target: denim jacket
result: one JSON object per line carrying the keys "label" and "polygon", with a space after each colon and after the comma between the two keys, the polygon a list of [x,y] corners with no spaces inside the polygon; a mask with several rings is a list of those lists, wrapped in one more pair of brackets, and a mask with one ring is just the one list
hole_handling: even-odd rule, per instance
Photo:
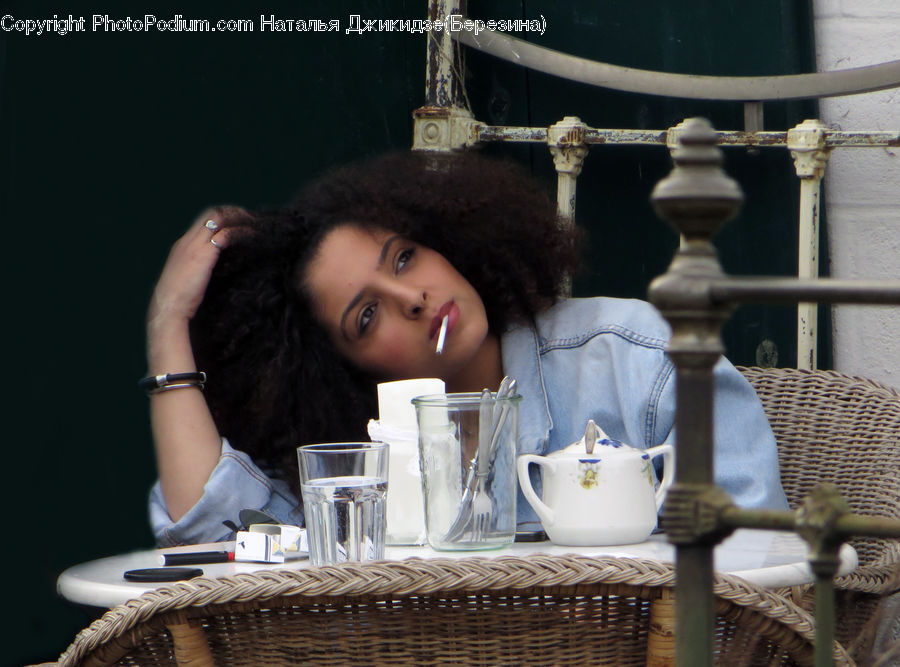
{"label": "denim jacket", "polygon": [[[675,369],[663,350],[671,332],[669,326],[654,307],[643,301],[605,298],[563,300],[537,317],[535,328],[523,327],[509,331],[502,339],[503,372],[517,379],[523,399],[519,408],[518,453],[548,454],[581,439],[588,419],[592,419],[611,437],[642,450],[667,442],[675,444]],[[715,367],[715,423],[714,442],[715,482],[729,493],[736,504],[748,508],[787,509],[787,501],[781,486],[775,440],[756,393],[746,380],[724,357]],[[519,522],[538,520],[520,491],[517,509]]]}
{"label": "denim jacket", "polygon": [[[605,298],[563,300],[537,317],[535,327],[518,327],[505,332],[501,342],[504,374],[517,378],[520,395],[518,452],[545,454],[558,450],[581,438],[588,419],[592,419],[610,436],[641,450],[674,440],[675,372],[663,349],[670,334],[669,326],[652,306],[642,301]],[[715,368],[715,479],[741,507],[787,509],[787,502],[781,487],[775,441],[756,394],[740,373],[723,358]],[[177,522],[170,521],[158,483],[150,494],[150,520],[159,545],[191,544],[225,539],[231,531],[221,522],[234,521],[242,508],[262,509],[285,523],[302,523],[296,500],[285,482],[265,474],[251,459],[224,441],[222,455],[196,505]],[[538,519],[520,491],[517,510],[519,523]]]}

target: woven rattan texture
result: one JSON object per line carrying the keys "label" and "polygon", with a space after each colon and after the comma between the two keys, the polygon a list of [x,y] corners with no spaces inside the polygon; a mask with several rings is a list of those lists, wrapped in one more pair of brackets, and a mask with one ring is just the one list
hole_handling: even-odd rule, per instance
{"label": "woven rattan texture", "polygon": [[[900,393],[875,381],[834,372],[784,369],[740,368],[759,395],[778,442],[782,481],[791,506],[796,508],[818,483],[829,482],[836,484],[855,513],[900,519]],[[859,557],[860,566],[856,571],[836,581],[837,624],[835,636],[861,664],[867,662],[881,615],[885,595],[897,590],[900,573],[900,544],[895,540],[858,537],[851,541]],[[793,597],[803,608],[812,609],[813,589],[806,587]]]}
{"label": "woven rattan texture", "polygon": [[[670,641],[671,629],[651,628],[649,607],[671,597],[674,575],[672,566],[652,561],[538,555],[529,557],[434,559],[263,572],[216,579],[198,579],[162,588],[113,609],[80,634],[59,661],[60,667],[79,665],[175,665],[168,625],[189,621],[202,627],[216,665],[382,664],[401,665],[582,665],[646,665],[648,638],[653,632]],[[782,597],[730,576],[716,577],[718,603],[717,644],[721,664],[811,664],[813,623],[808,614]],[[836,664],[850,664],[842,647],[835,645]]]}
{"label": "woven rattan texture", "polygon": [[[826,481],[836,484],[856,514],[900,518],[900,393],[872,380],[847,376],[833,371],[813,371],[798,369],[740,368],[758,393],[778,442],[782,482],[791,507],[797,507],[816,485]],[[842,579],[840,585],[845,588],[878,594],[884,593],[886,583],[900,562],[900,545],[897,541],[862,537],[852,540],[861,564],[858,571]]]}

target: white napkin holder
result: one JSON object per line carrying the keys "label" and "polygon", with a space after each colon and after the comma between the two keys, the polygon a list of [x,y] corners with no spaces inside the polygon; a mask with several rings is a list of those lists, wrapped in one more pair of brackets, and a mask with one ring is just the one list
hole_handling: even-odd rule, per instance
{"label": "white napkin holder", "polygon": [[415,409],[410,400],[418,396],[444,393],[446,387],[441,379],[425,378],[382,383],[378,385],[379,419],[368,422],[368,432],[371,440],[389,443],[389,465],[387,499],[386,545],[420,545],[425,543],[425,522],[424,505],[419,458],[418,431]]}

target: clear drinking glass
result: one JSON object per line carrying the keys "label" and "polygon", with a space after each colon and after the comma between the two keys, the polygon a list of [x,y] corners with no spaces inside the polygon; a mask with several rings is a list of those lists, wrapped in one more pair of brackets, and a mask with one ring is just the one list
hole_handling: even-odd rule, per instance
{"label": "clear drinking glass", "polygon": [[417,397],[412,401],[416,408],[419,427],[419,443],[425,504],[427,541],[433,548],[441,550],[468,550],[497,548],[513,542],[515,536],[517,484],[515,465],[519,394],[499,399],[493,394],[486,398],[477,393],[452,393]]}
{"label": "clear drinking glass", "polygon": [[384,558],[386,518],[386,499],[388,467],[388,444],[380,442],[329,443],[306,445],[298,448],[301,488],[311,563],[316,566],[351,561],[370,561]]}

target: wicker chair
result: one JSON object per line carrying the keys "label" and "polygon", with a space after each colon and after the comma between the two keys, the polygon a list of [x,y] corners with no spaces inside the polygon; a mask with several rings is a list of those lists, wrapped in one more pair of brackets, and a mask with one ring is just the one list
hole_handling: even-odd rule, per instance
{"label": "wicker chair", "polygon": [[[59,667],[115,665],[273,665],[322,664],[460,665],[579,664],[629,666],[652,664],[671,664],[673,653],[672,618],[673,566],[653,561],[537,555],[520,557],[411,560],[302,569],[273,570],[216,579],[199,578],[149,592],[111,610],[82,632],[59,660]],[[714,582],[717,599],[717,648],[721,664],[811,664],[813,630],[811,616],[785,598],[734,577],[719,574]],[[837,664],[853,664],[837,642],[833,650]]]}
{"label": "wicker chair", "polygon": [[[831,482],[838,486],[854,513],[900,519],[900,392],[876,382],[831,371],[785,369],[740,368],[758,393],[778,442],[782,481],[790,504],[795,508],[818,483]],[[851,541],[859,556],[859,568],[852,574],[836,579],[838,611],[836,637],[860,661],[869,655],[877,627],[879,605],[897,590],[900,570],[900,544],[892,540],[861,537]],[[794,590],[794,600],[811,609],[812,595],[810,590]]]}

